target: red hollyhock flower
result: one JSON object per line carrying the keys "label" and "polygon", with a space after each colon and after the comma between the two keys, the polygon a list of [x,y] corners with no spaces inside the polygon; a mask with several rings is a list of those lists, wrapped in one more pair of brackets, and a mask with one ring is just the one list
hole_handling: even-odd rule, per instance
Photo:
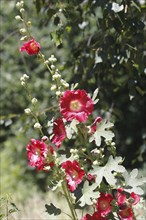
{"label": "red hollyhock flower", "polygon": [[66,175],[66,180],[69,188],[72,193],[77,187],[77,185],[81,183],[84,175],[85,175],[85,174],[84,170],[80,168],[80,166],[78,162],[74,160],[75,161],[68,161],[70,160],[67,161],[62,163],[62,168],[65,169]]}
{"label": "red hollyhock flower", "polygon": [[99,198],[98,199],[96,204],[96,208],[97,208],[99,213],[100,213],[101,216],[104,216],[108,214],[111,210],[111,201],[113,200],[113,196],[111,194],[101,193]]}
{"label": "red hollyhock flower", "polygon": [[66,120],[71,121],[74,119],[78,120],[80,122],[85,122],[90,114],[92,113],[94,104],[93,103],[92,99],[88,96],[85,90],[72,90],[74,91],[66,90],[63,95],[60,99],[60,112],[61,114]]}
{"label": "red hollyhock flower", "polygon": [[30,41],[26,42],[25,41],[20,49],[20,52],[26,51],[28,53],[26,54],[33,55],[38,54],[38,53],[40,50],[40,44],[37,42],[32,38]]}
{"label": "red hollyhock flower", "polygon": [[93,123],[90,127],[90,133],[96,132],[96,126],[98,122],[99,124],[102,120],[102,118],[101,117],[97,117]]}
{"label": "red hollyhock flower", "polygon": [[126,206],[126,207],[123,208],[125,209],[121,209],[118,214],[119,214],[120,219],[123,220],[133,220],[134,219],[133,214],[132,208]]}
{"label": "red hollyhock flower", "polygon": [[29,162],[29,165],[33,167],[37,167],[37,170],[43,170],[44,166],[46,165],[45,163],[45,159],[48,151],[47,146],[44,142],[38,140],[32,139],[31,138],[31,143],[26,146],[27,154]]}
{"label": "red hollyhock flower", "polygon": [[64,124],[62,118],[59,118],[54,121],[53,131],[54,135],[52,139],[52,143],[54,143],[57,147],[58,148],[59,148],[62,142],[66,137],[66,132]]}

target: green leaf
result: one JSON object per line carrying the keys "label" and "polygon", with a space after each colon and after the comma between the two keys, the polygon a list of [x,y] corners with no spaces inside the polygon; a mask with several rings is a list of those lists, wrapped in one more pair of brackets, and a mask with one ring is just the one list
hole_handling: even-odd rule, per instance
{"label": "green leaf", "polygon": [[85,204],[90,205],[92,205],[93,204],[92,199],[97,199],[99,196],[99,192],[97,192],[93,191],[97,188],[97,184],[95,183],[91,185],[90,186],[88,181],[85,181],[82,191],[82,195],[83,194],[79,201],[81,202],[80,205],[82,208]]}
{"label": "green leaf", "polygon": [[51,205],[45,204],[46,212],[50,215],[54,215],[54,216],[62,214],[61,213],[61,209],[60,209],[56,207],[51,203],[49,204]]}
{"label": "green leaf", "polygon": [[93,175],[96,175],[96,181],[95,179],[97,186],[100,185],[100,184],[103,179],[103,177],[104,177],[109,185],[114,186],[116,183],[115,172],[119,172],[121,173],[125,172],[125,170],[124,166],[118,164],[123,162],[122,157],[115,157],[115,158],[114,160],[113,156],[110,156],[108,161],[106,165],[102,167],[100,166],[93,166],[93,171],[92,169],[89,173]]}
{"label": "green leaf", "polygon": [[113,132],[108,130],[109,128],[113,127],[113,123],[109,122],[106,122],[106,120],[101,120],[103,121],[99,124],[98,122],[97,128],[95,133],[90,137],[89,142],[93,142],[91,141],[95,140],[96,145],[99,146],[101,145],[101,137],[104,137],[106,141],[108,141],[112,140],[113,136],[114,138],[114,134]]}
{"label": "green leaf", "polygon": [[129,174],[126,170],[123,174],[125,181],[126,186],[130,186],[130,189],[125,189],[125,191],[130,192],[128,193],[134,192],[140,195],[141,195],[145,192],[138,186],[142,186],[145,182],[146,184],[146,178],[144,177],[139,177],[141,178],[136,177],[138,176],[138,169],[133,169]]}

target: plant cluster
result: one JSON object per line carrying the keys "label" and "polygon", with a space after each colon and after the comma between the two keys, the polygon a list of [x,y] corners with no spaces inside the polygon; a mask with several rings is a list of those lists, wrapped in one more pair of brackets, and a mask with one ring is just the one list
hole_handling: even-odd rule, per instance
{"label": "plant cluster", "polygon": [[[47,60],[41,50],[41,44],[36,41],[30,30],[31,22],[26,20],[26,13],[24,7],[24,1],[19,1],[16,5],[21,13],[15,17],[25,25],[19,30],[22,35],[21,41],[24,41],[19,52],[25,52],[30,56],[34,55],[46,66],[52,78],[52,85],[50,90],[54,92],[52,99],[52,106],[57,109],[52,112],[50,119],[46,127],[40,120],[40,116],[37,109],[41,104],[31,93],[29,89],[30,77],[25,73],[21,78],[21,84],[27,92],[31,105],[23,111],[35,120],[34,127],[40,133],[40,139],[32,138],[26,147],[29,165],[32,167],[36,167],[37,171],[43,171],[48,173],[50,180],[48,184],[50,190],[54,191],[58,189],[67,200],[70,210],[70,214],[66,214],[73,220],[102,220],[112,219],[131,220],[138,219],[134,210],[141,204],[143,191],[141,187],[146,181],[145,177],[138,177],[138,169],[133,169],[129,174],[122,164],[124,159],[117,155],[115,143],[113,139],[115,135],[111,128],[115,125],[108,120],[94,114],[94,109],[99,100],[98,97],[99,88],[95,89],[94,94],[89,94],[85,89],[77,89],[78,84],[69,84],[63,78],[56,66],[57,58],[52,54]],[[51,204],[46,205],[46,211],[50,214],[58,215],[63,211]],[[79,217],[77,210],[79,209],[83,210],[82,217]],[[88,214],[86,210],[88,206],[90,210]],[[56,99],[57,107],[54,103],[54,99]],[[116,4],[114,7],[118,7]],[[120,7],[118,10],[122,10]]]}

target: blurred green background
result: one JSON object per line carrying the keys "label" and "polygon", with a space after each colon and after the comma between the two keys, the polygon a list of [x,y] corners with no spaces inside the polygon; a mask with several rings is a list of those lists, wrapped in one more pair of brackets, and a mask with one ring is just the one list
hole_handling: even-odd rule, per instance
{"label": "blurred green background", "polygon": [[[71,83],[79,83],[79,88],[92,92],[99,86],[99,96],[100,100],[95,109],[95,116],[110,117],[115,124],[114,131],[116,135],[115,141],[117,146],[117,154],[125,158],[124,165],[129,169],[137,167],[144,173],[144,161],[146,161],[146,71],[144,64],[144,60],[146,60],[145,45],[145,12],[146,6],[143,1],[133,0],[115,0],[116,3],[124,5],[124,9],[118,12],[112,6],[113,1],[101,0],[93,1],[89,0],[85,1],[81,0],[64,1],[46,0],[24,0],[28,18],[32,21],[31,32],[35,39],[41,44],[42,51],[47,58],[54,53],[58,60],[57,67],[61,72],[64,79]],[[21,45],[19,29],[22,28],[22,23],[15,20],[15,16],[20,12],[15,8],[16,0],[2,0],[0,9],[1,19],[1,31],[0,35],[1,45],[1,75],[0,79],[1,99],[1,147],[0,151],[1,161],[1,188],[2,196],[9,192],[18,201],[23,201],[37,191],[46,192],[48,175],[42,172],[37,172],[28,167],[25,147],[31,138],[39,138],[39,135],[33,129],[33,120],[24,115],[24,109],[29,107],[29,101],[24,90],[20,84],[20,77],[24,74],[30,75],[30,89],[32,93],[39,101],[39,111],[51,106],[52,99],[52,92],[50,92],[51,78],[43,65],[39,63],[38,59],[19,52],[19,49]],[[45,126],[50,119],[51,112],[46,112],[41,119]]]}

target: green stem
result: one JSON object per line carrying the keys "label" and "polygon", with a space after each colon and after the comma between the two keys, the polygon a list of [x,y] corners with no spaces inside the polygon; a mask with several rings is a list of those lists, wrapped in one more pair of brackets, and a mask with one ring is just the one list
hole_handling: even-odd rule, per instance
{"label": "green stem", "polygon": [[22,13],[22,17],[24,25],[26,29],[28,35],[31,40],[32,37],[28,28],[28,26],[26,22],[24,13]]}
{"label": "green stem", "polygon": [[78,220],[77,217],[77,216],[74,209],[73,205],[70,199],[69,198],[70,196],[67,189],[66,184],[64,181],[62,184],[62,188],[65,196],[70,209],[72,215],[72,219],[74,220]]}

